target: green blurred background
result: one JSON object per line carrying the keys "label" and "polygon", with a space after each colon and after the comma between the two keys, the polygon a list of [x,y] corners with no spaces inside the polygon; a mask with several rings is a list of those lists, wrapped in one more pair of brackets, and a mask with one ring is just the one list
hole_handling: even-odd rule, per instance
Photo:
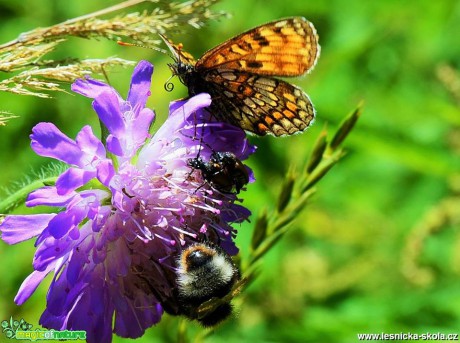
{"label": "green blurred background", "polygon": [[[309,94],[317,109],[316,123],[304,134],[286,138],[250,138],[260,149],[247,163],[255,170],[257,180],[244,195],[244,204],[253,211],[253,219],[264,208],[273,209],[284,175],[292,163],[299,168],[303,165],[318,134],[326,127],[333,132],[342,118],[364,100],[363,116],[345,143],[348,154],[318,185],[318,192],[286,236],[265,258],[259,278],[235,302],[238,314],[206,338],[211,342],[355,342],[357,333],[460,332],[460,161],[460,84],[458,71],[460,66],[460,1],[373,1],[339,0],[293,1],[223,0],[213,8],[231,12],[232,18],[210,23],[200,31],[188,27],[185,33],[174,38],[196,57],[235,34],[268,21],[288,16],[303,16],[314,23],[319,33],[322,50],[318,65],[310,75],[292,80]],[[0,129],[1,186],[10,187],[48,162],[31,151],[28,137],[34,124],[50,120],[72,138],[86,124],[98,125],[88,98],[62,93],[52,99],[42,99],[0,93],[0,110],[7,110],[21,116]],[[112,5],[117,1],[0,0],[0,43],[16,38],[21,32],[47,26]],[[167,65],[169,57],[144,49],[121,47],[112,42],[70,38],[52,57],[105,58],[111,56],[134,60],[147,59],[156,64],[149,106],[156,109],[161,124],[170,101],[186,95],[186,89],[175,79],[176,89],[171,93],[164,92],[163,83],[171,75]],[[22,307],[16,307],[13,299],[22,281],[32,271],[33,241],[10,247],[0,241],[0,319],[23,318],[36,327],[45,303],[48,279]],[[176,341],[180,320],[165,316],[159,326],[149,329],[139,342]],[[132,69],[117,69],[109,74],[110,82],[125,95]],[[253,224],[247,223],[239,228],[238,242],[244,256],[248,248]],[[193,341],[201,330],[194,324],[188,324],[188,335]],[[116,336],[114,342],[125,342]],[[7,339],[0,333],[0,342]]]}

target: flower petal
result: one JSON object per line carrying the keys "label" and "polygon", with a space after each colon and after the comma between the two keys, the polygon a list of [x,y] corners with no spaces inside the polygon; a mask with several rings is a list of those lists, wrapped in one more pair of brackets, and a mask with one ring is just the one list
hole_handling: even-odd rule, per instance
{"label": "flower petal", "polygon": [[104,185],[108,187],[109,187],[110,182],[113,177],[115,174],[115,170],[111,161],[109,160],[105,160],[98,164],[96,169],[97,171],[97,177],[100,182]]}
{"label": "flower petal", "polygon": [[[134,303],[143,305],[138,308],[131,306],[126,306],[122,309],[117,309],[115,319],[114,332],[119,336],[127,338],[136,338],[142,336],[146,329],[160,321],[163,311],[162,307],[157,300],[137,292],[137,297],[134,301]],[[154,306],[150,305],[154,303]]]}
{"label": "flower petal", "polygon": [[131,255],[129,254],[129,250],[124,239],[119,239],[114,243],[109,251],[108,250],[107,259],[113,262],[107,265],[107,271],[108,275],[115,279],[119,277],[124,277],[128,274],[129,268],[131,265]]}
{"label": "flower petal", "polygon": [[[113,87],[112,87],[101,81],[89,78],[84,79],[77,79],[71,86],[72,91],[93,99],[97,98],[101,94],[105,92],[110,92],[114,91]],[[117,92],[118,101],[121,103],[122,99]]]}
{"label": "flower petal", "polygon": [[113,90],[101,93],[97,97],[93,102],[93,107],[100,119],[106,127],[111,134],[118,136],[122,136],[125,132],[125,124],[123,119],[123,115],[121,111],[117,93]]}
{"label": "flower petal", "polygon": [[76,143],[81,150],[83,152],[87,155],[90,163],[96,157],[102,159],[106,157],[106,152],[104,147],[100,139],[95,136],[92,130],[91,126],[87,125],[78,133],[76,139]]}
{"label": "flower petal", "polygon": [[36,214],[32,215],[8,215],[0,225],[1,236],[2,240],[9,244],[15,244],[32,238],[39,235],[47,227],[49,223],[57,214]]}
{"label": "flower petal", "polygon": [[139,111],[145,107],[148,98],[151,94],[150,91],[151,79],[153,72],[153,66],[149,61],[141,60],[135,68],[133,73],[129,92],[127,97],[127,101],[131,104],[135,113],[139,112]]}
{"label": "flower petal", "polygon": [[51,206],[63,206],[67,204],[76,194],[58,195],[56,187],[52,186],[46,186],[32,192],[29,194],[26,202],[26,206],[30,207],[42,205]]}
{"label": "flower petal", "polygon": [[[112,328],[113,306],[107,288],[99,285],[93,286],[87,287],[80,297],[78,299],[68,317],[68,328],[75,330],[85,330],[87,333],[87,343],[108,343],[112,342]],[[91,317],[91,321],[87,319]]]}
{"label": "flower petal", "polygon": [[[124,151],[126,147],[123,141],[122,143],[117,137],[113,135],[109,135],[106,140],[106,144],[108,151],[117,156],[125,156],[125,151]],[[124,140],[124,136],[122,139]]]}
{"label": "flower petal", "polygon": [[36,125],[32,130],[32,134],[30,135],[31,141],[31,146],[34,151],[41,156],[50,157],[60,160],[69,164],[79,165],[82,154],[80,149],[75,142],[62,133],[54,124],[42,122]]}
{"label": "flower petal", "polygon": [[[75,304],[89,286],[88,281],[79,283],[79,284],[74,286],[70,284],[65,276],[66,274],[65,266],[61,273],[55,273],[54,279],[51,283],[47,296],[47,308],[52,315],[56,316],[60,316],[64,315],[68,316],[75,306]],[[65,296],[61,295],[65,294]]]}
{"label": "flower petal", "polygon": [[[182,121],[187,121],[191,115],[192,115],[197,111],[202,108],[209,107],[211,103],[211,96],[207,93],[201,93],[194,96],[186,101],[185,103],[179,102],[183,106],[178,107],[174,106],[174,102],[170,107],[170,116],[182,116]],[[171,111],[172,108],[175,108],[175,110]]]}
{"label": "flower petal", "polygon": [[38,286],[50,271],[54,268],[54,264],[50,264],[45,270],[41,271],[35,271],[30,274],[22,283],[14,300],[17,305],[21,305],[31,296]]}
{"label": "flower petal", "polygon": [[68,261],[68,265],[66,269],[66,276],[67,282],[73,286],[83,277],[85,277],[81,275],[92,273],[94,269],[94,264],[92,267],[90,264],[90,259],[89,255],[91,250],[94,246],[94,239],[91,235],[91,228],[88,222],[81,229],[83,237],[78,245],[78,249],[73,249],[71,253]]}
{"label": "flower petal", "polygon": [[66,195],[70,193],[76,189],[82,186],[88,182],[92,179],[96,177],[96,171],[89,171],[81,169],[74,168],[70,168],[60,175],[56,181],[56,187],[58,195]]}
{"label": "flower petal", "polygon": [[39,323],[42,327],[47,328],[58,330],[64,330],[66,327],[66,320],[67,316],[66,315],[56,316],[51,313],[48,309],[45,309],[45,310],[42,314],[39,320]]}
{"label": "flower petal", "polygon": [[87,211],[86,207],[76,205],[69,209],[63,212],[59,212],[49,223],[48,228],[50,235],[57,239],[61,238],[74,228],[86,217]]}
{"label": "flower petal", "polygon": [[54,264],[61,258],[69,253],[75,244],[73,240],[58,240],[51,236],[48,236],[38,247],[35,254],[34,259],[32,264],[35,270],[40,271],[46,270],[50,264]]}
{"label": "flower petal", "polygon": [[240,223],[246,220],[251,215],[251,211],[243,206],[235,204],[232,204],[231,209],[231,210],[224,212],[222,212],[222,219],[227,222],[238,223]]}
{"label": "flower petal", "polygon": [[135,120],[130,127],[133,144],[133,148],[137,150],[144,142],[150,136],[149,132],[150,126],[154,117],[154,112],[148,108],[144,108],[139,112],[138,116]]}
{"label": "flower petal", "polygon": [[[173,102],[170,106],[170,114],[167,121],[159,128],[150,142],[143,147],[138,156],[138,166],[149,166],[149,168],[156,168],[153,164],[160,152],[166,148],[165,144],[167,144],[167,150],[176,150],[180,147],[175,146],[176,142],[177,141],[188,137],[179,132],[187,122],[193,115],[201,115],[198,111],[210,105],[211,103],[211,98],[209,94],[205,93],[201,93],[185,101],[179,101]],[[196,130],[196,124],[191,126],[191,130]],[[191,121],[195,122],[193,117]]]}

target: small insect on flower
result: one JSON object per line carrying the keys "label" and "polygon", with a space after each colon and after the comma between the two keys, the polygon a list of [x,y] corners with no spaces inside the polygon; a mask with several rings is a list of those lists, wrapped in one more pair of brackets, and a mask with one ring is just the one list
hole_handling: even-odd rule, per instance
{"label": "small insect on flower", "polygon": [[291,135],[305,130],[314,119],[315,110],[308,96],[299,88],[287,82],[274,78],[274,76],[285,77],[300,76],[312,70],[317,62],[320,52],[316,30],[312,23],[301,17],[293,17],[275,21],[256,27],[228,40],[207,52],[197,61],[179,45],[173,43],[165,37],[161,36],[173,54],[174,63],[169,64],[170,69],[188,89],[189,97],[203,92],[209,93],[213,100],[209,110],[216,119],[226,122],[260,136],[268,134],[276,136]]}
{"label": "small insect on flower", "polygon": [[222,298],[230,293],[233,287],[240,279],[240,273],[238,269],[234,264],[230,256],[223,250],[216,245],[208,243],[196,243],[183,250],[178,260],[177,280],[179,312],[189,318],[194,320],[198,320],[203,326],[210,327],[218,324],[227,318],[232,313],[232,307],[230,302],[224,302],[214,309],[200,316],[197,309],[205,302],[213,298]]}
{"label": "small insect on flower", "polygon": [[204,180],[217,190],[223,193],[239,193],[242,188],[249,182],[249,175],[247,170],[243,163],[231,152],[213,152],[208,162],[206,162],[200,157],[191,158],[187,162],[188,166],[194,169],[200,170]]}

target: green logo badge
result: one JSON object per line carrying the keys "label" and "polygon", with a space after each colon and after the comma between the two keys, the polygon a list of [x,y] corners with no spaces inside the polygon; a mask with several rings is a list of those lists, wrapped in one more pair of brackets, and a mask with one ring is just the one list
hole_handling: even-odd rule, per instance
{"label": "green logo badge", "polygon": [[32,341],[41,340],[86,340],[86,331],[72,331],[66,330],[60,331],[52,330],[54,329],[48,330],[38,329],[32,330],[32,324],[30,324],[23,319],[19,321],[15,320],[11,317],[9,321],[4,319],[1,323],[2,328],[2,332],[6,335],[7,338],[19,340],[28,340]]}

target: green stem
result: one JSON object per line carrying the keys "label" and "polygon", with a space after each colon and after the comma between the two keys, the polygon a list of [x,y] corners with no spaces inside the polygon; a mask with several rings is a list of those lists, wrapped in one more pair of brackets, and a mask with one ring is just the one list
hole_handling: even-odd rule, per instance
{"label": "green stem", "polygon": [[25,202],[29,193],[33,191],[42,187],[47,186],[54,185],[56,181],[57,177],[53,175],[53,177],[46,178],[38,180],[26,185],[9,196],[5,199],[0,202],[0,213],[4,214],[9,213],[15,208],[19,206]]}

